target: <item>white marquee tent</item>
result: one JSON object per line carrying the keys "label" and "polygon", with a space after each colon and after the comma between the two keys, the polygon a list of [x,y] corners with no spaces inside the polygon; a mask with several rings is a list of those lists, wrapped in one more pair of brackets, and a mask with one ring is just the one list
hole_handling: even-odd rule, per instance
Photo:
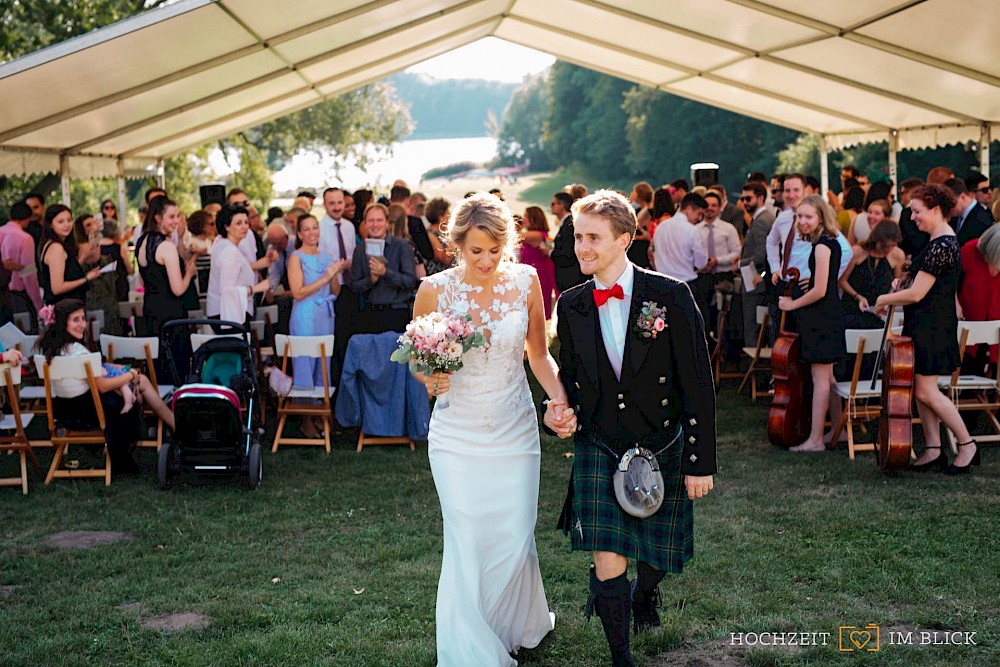
{"label": "white marquee tent", "polygon": [[895,150],[979,141],[982,169],[987,174],[989,141],[1000,120],[1000,17],[993,0],[411,0],[182,0],[0,65],[0,174],[62,173],[65,197],[70,177],[124,176],[155,171],[163,158],[309,106],[490,35],[549,53],[560,59],[783,126],[820,135],[827,150],[864,142],[889,141],[890,176],[895,177]]}

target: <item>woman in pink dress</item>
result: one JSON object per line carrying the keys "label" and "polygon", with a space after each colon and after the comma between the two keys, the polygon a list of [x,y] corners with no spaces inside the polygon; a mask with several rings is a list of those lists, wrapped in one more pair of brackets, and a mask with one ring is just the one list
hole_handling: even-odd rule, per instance
{"label": "woman in pink dress", "polygon": [[549,226],[545,213],[540,207],[533,206],[526,208],[522,226],[522,244],[520,248],[520,262],[534,267],[537,273],[541,288],[546,321],[551,319],[553,302],[560,295],[556,287],[554,263],[549,255],[551,248],[549,241]]}

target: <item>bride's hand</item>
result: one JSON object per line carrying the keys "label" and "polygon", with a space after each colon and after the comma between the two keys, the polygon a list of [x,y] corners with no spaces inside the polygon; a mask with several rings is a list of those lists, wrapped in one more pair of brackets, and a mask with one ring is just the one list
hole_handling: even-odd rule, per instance
{"label": "bride's hand", "polygon": [[438,396],[445,393],[450,390],[450,373],[436,372],[425,377],[425,385],[430,396]]}
{"label": "bride's hand", "polygon": [[552,400],[548,402],[543,419],[544,424],[558,435],[562,439],[568,438],[573,436],[576,430],[577,422],[574,411],[561,401]]}

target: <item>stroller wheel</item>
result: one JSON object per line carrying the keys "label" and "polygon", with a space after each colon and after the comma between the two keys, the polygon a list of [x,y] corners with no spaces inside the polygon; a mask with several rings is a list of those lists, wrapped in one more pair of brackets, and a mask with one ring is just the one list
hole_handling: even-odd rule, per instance
{"label": "stroller wheel", "polygon": [[262,453],[260,443],[254,443],[250,449],[248,460],[248,485],[250,489],[256,489],[261,485],[262,479]]}
{"label": "stroller wheel", "polygon": [[161,446],[158,457],[158,462],[157,469],[159,486],[163,490],[169,489],[170,483],[170,467],[173,445],[169,442],[164,442]]}

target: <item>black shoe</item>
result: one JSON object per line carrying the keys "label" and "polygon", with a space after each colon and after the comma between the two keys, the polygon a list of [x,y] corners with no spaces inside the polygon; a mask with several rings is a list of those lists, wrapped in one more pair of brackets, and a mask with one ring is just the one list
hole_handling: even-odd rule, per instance
{"label": "black shoe", "polygon": [[949,465],[943,470],[946,475],[953,475],[969,474],[972,466],[980,466],[980,451],[977,444],[974,440],[970,440],[969,442],[957,445],[959,448],[971,445],[976,446],[976,451],[968,465],[964,466],[957,466],[953,464]]}
{"label": "black shoe", "polygon": [[638,589],[639,577],[632,582],[631,590],[633,625],[634,634],[651,631],[660,627],[661,623],[657,610],[660,606],[660,599],[658,586],[649,595],[642,595]]}
{"label": "black shoe", "polygon": [[[939,453],[938,457],[928,462],[921,464],[909,464],[909,470],[919,472],[924,472],[935,469],[939,469],[944,472],[949,467],[947,458],[943,453]],[[936,447],[926,447],[925,450],[941,450],[940,446]]]}

